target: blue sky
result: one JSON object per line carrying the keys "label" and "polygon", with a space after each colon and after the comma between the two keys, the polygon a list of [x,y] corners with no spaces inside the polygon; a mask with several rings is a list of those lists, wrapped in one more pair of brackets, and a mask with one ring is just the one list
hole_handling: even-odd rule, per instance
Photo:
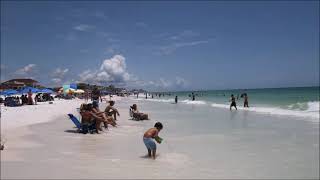
{"label": "blue sky", "polygon": [[152,90],[182,90],[252,88],[304,86],[312,86],[319,85],[319,1],[270,2],[254,1],[231,2],[207,1],[198,2],[194,1],[178,2],[161,1],[149,2],[145,1],[135,2],[87,1],[59,2],[55,1],[41,2],[1,2],[1,81],[16,77],[31,77],[39,80],[41,84],[49,86],[57,86],[72,82],[86,82],[107,85],[112,84],[123,87],[136,88],[142,88]]}

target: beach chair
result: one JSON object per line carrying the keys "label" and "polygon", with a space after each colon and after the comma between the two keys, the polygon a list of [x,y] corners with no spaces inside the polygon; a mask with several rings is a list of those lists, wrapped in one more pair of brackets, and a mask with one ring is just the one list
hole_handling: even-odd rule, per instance
{"label": "beach chair", "polygon": [[92,135],[94,131],[95,133],[96,131],[95,123],[93,123],[89,125],[82,125],[78,119],[72,114],[68,114],[68,115],[71,120],[76,126],[78,128],[79,132],[86,134],[87,134],[89,131]]}

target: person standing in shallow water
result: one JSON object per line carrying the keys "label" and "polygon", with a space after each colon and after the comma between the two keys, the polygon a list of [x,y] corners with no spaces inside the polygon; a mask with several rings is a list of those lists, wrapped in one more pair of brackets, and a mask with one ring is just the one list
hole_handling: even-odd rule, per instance
{"label": "person standing in shallow water", "polygon": [[195,96],[193,92],[192,93],[192,101],[195,101]]}
{"label": "person standing in shallow water", "polygon": [[248,97],[246,93],[244,95],[244,107],[245,107],[249,108],[248,103]]}
{"label": "person standing in shallow water", "polygon": [[230,102],[231,100],[230,109],[230,111],[233,105],[236,109],[237,111],[236,102],[234,95],[232,93],[231,97]]}
{"label": "person standing in shallow water", "polygon": [[178,101],[178,96],[175,96],[175,102],[177,105]]}

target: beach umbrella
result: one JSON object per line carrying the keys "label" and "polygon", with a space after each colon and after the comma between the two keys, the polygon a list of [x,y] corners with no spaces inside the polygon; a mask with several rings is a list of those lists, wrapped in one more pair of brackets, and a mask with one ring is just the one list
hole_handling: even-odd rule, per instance
{"label": "beach umbrella", "polygon": [[6,90],[2,92],[2,94],[7,96],[12,95],[19,94],[19,92],[15,90],[11,89],[7,90]]}
{"label": "beach umbrella", "polygon": [[23,94],[27,93],[31,90],[32,93],[36,93],[40,91],[39,89],[31,87],[25,87],[19,91],[22,95]]}
{"label": "beach umbrella", "polygon": [[76,91],[74,89],[70,88],[68,89],[67,89],[63,92],[68,93],[74,93]]}
{"label": "beach umbrella", "polygon": [[39,92],[42,93],[46,93],[51,94],[55,92],[50,89],[45,88],[45,89],[40,90]]}
{"label": "beach umbrella", "polygon": [[77,84],[70,84],[69,87],[73,89],[77,89]]}
{"label": "beach umbrella", "polygon": [[78,89],[73,92],[75,93],[79,93],[80,94],[85,92],[85,91],[81,89]]}

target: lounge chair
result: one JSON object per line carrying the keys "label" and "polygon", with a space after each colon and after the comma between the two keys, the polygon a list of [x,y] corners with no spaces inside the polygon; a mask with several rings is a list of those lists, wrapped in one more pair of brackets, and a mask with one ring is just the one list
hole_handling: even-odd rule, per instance
{"label": "lounge chair", "polygon": [[82,125],[78,119],[72,114],[68,114],[69,117],[76,126],[78,128],[79,132],[86,134],[87,134],[89,131],[92,135],[94,131],[95,133],[96,131],[95,123],[93,123],[89,125]]}

